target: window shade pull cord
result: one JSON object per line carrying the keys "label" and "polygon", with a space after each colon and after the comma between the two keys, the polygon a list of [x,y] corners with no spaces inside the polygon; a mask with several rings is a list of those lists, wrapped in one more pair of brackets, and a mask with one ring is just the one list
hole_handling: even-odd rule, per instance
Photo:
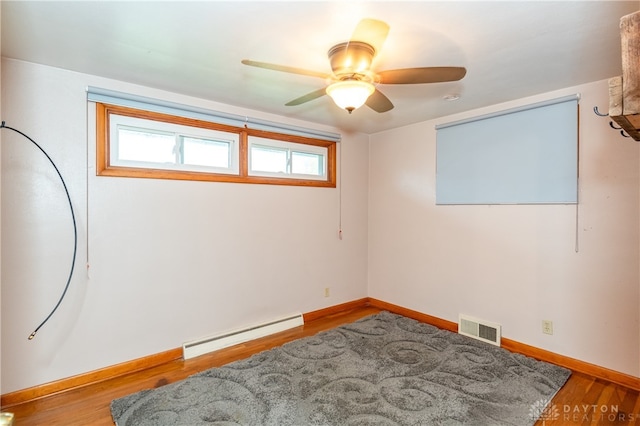
{"label": "window shade pull cord", "polygon": [[73,275],[77,252],[78,236],[76,219],[69,191],[60,171],[52,159],[43,148],[30,137],[24,133],[14,128],[5,125],[5,121],[2,121],[0,125],[0,129],[4,128],[15,132],[23,136],[31,142],[42,152],[52,165],[61,181],[65,191],[71,214],[73,224],[74,236],[74,245],[71,266],[66,284],[62,293],[57,303],[48,315],[29,336],[27,340],[32,340],[40,329],[53,315],[61,304],[68,290]]}

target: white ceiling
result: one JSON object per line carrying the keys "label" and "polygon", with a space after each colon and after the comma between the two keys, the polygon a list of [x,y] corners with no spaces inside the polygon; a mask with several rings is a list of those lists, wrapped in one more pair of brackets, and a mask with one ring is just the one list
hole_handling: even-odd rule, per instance
{"label": "white ceiling", "polygon": [[[173,2],[163,1],[123,2],[2,1],[2,56],[83,72],[303,120],[370,133],[605,78],[621,74],[619,18],[640,9],[640,1],[505,1],[495,2],[421,1],[259,2],[231,1]],[[466,66],[468,75],[460,82],[414,85],[382,85],[378,88],[396,105],[390,112],[379,114],[364,106],[350,115],[325,96],[297,107],[286,107],[284,103],[324,86],[322,79],[250,67],[240,64],[244,58],[330,73],[327,52],[331,46],[349,39],[357,23],[364,17],[383,20],[390,25],[389,35],[373,66],[378,70],[425,66]],[[458,101],[444,101],[443,95],[460,94]]]}

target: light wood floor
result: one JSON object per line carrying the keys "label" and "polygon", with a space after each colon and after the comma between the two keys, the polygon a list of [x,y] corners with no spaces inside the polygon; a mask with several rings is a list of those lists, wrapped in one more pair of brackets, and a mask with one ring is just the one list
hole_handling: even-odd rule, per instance
{"label": "light wood floor", "polygon": [[[234,361],[302,337],[309,336],[381,311],[373,307],[363,307],[344,312],[333,314],[288,331],[185,361],[178,360],[145,370],[26,403],[2,408],[15,414],[14,426],[44,425],[113,426],[109,405],[112,400],[140,390],[157,387],[180,380],[197,372]],[[640,393],[581,373],[574,373],[552,402],[556,410],[554,417],[549,416],[546,422],[538,421],[535,426],[584,425],[606,425],[611,424],[640,425]]]}

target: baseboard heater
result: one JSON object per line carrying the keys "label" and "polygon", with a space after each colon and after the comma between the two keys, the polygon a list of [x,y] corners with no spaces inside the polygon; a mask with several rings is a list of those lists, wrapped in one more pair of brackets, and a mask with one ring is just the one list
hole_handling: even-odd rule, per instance
{"label": "baseboard heater", "polygon": [[493,345],[500,346],[501,342],[501,327],[499,324],[477,319],[463,314],[459,314],[458,333]]}
{"label": "baseboard heater", "polygon": [[242,343],[262,337],[282,331],[299,326],[304,324],[303,315],[297,314],[233,331],[195,341],[189,342],[183,344],[183,358],[188,359],[231,346]]}

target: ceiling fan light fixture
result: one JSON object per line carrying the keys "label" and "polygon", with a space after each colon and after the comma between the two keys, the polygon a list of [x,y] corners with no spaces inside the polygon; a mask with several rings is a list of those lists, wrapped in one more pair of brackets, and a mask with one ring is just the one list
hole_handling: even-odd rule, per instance
{"label": "ceiling fan light fixture", "polygon": [[356,80],[344,80],[333,83],[326,88],[326,92],[340,108],[347,110],[350,114],[354,110],[362,106],[366,102],[369,97],[375,90],[374,85],[368,82]]}

